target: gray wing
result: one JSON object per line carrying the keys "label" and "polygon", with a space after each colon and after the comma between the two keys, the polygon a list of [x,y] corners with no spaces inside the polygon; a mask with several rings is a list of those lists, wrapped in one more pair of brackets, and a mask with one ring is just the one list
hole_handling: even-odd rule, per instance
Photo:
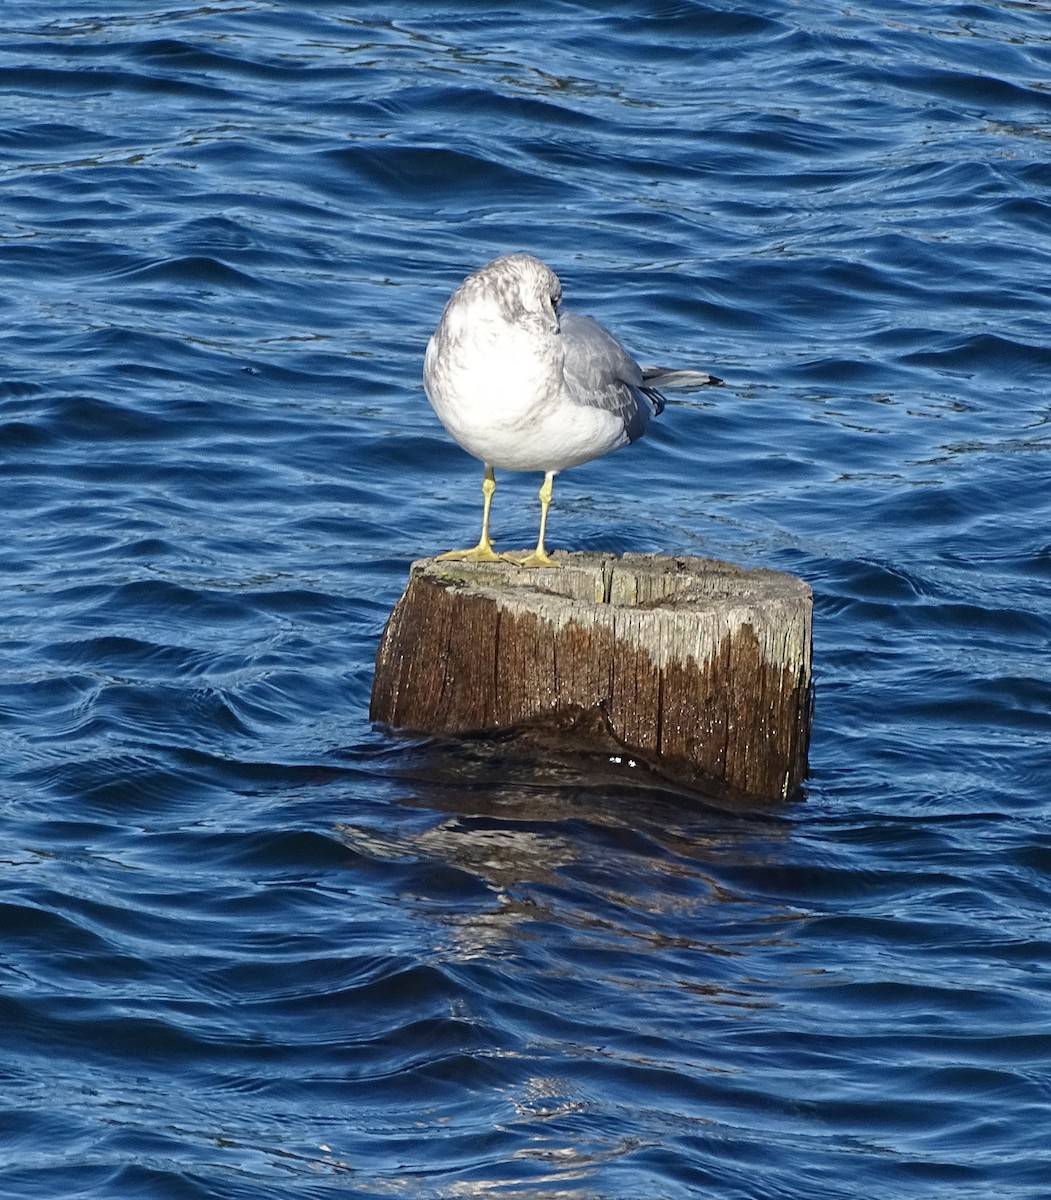
{"label": "gray wing", "polygon": [[564,377],[567,396],[575,403],[604,409],[617,415],[623,421],[628,441],[634,441],[642,436],[651,416],[663,410],[663,398],[651,387],[645,386],[642,369],[612,334],[590,316],[581,316],[565,311],[559,316],[564,352]]}

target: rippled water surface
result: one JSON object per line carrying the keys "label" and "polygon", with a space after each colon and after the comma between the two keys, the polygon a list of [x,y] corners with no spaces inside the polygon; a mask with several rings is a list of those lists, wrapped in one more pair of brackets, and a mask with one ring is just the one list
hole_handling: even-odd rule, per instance
{"label": "rippled water surface", "polygon": [[[0,1146],[4,1195],[23,1197],[531,1197],[646,1198],[1047,1197],[1051,1184],[1051,666],[1051,6],[1042,2],[548,2],[527,7],[224,0],[199,8],[62,2],[9,7],[0,41],[0,266],[0,739]],[[367,710],[376,640],[414,559],[477,536],[480,469],[444,437],[419,386],[423,348],[451,287],[482,261],[526,248],[555,266],[571,304],[604,320],[643,358],[716,370],[728,386],[676,401],[642,444],[559,477],[549,534],[553,546],[698,553],[790,571],[814,587],[817,706],[807,798],[776,813],[725,815],[593,764],[508,762],[475,746],[408,744],[369,726]],[[502,476],[493,519],[503,545],[527,545],[535,532],[537,478]]]}

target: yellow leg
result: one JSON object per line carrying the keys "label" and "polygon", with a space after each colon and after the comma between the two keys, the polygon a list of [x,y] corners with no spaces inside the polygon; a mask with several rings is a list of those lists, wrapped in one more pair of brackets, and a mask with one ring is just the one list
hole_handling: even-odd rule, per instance
{"label": "yellow leg", "polygon": [[436,556],[440,560],[456,560],[482,562],[501,561],[502,557],[495,552],[490,537],[489,529],[491,502],[496,489],[495,475],[492,466],[485,464],[482,488],[484,498],[481,536],[478,544],[471,549],[450,551]]}
{"label": "yellow leg", "polygon": [[555,472],[548,472],[538,493],[541,505],[541,514],[538,541],[534,551],[523,558],[516,560],[522,567],[558,567],[560,564],[550,557],[545,550],[545,539],[548,514],[553,492],[553,481]]}

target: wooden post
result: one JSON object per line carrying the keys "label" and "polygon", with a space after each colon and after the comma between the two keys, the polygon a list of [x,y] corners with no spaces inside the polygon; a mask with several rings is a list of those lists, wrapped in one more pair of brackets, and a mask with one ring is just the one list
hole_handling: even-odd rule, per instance
{"label": "wooden post", "polygon": [[453,734],[502,731],[535,725],[557,728],[583,745],[629,753],[671,779],[708,793],[735,798],[786,798],[798,789],[806,775],[811,706],[811,591],[800,579],[770,570],[751,570],[700,558],[558,552],[559,568],[525,570],[512,564],[422,560],[412,564],[408,586],[387,623],[377,655],[370,713],[372,720],[415,732]]}

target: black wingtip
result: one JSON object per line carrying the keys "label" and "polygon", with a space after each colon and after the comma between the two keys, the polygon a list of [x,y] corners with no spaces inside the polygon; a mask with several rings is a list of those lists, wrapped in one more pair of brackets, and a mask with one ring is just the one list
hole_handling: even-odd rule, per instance
{"label": "black wingtip", "polygon": [[653,388],[643,386],[640,390],[651,402],[654,407],[654,414],[659,417],[663,412],[666,406],[666,402],[665,398],[660,392]]}

